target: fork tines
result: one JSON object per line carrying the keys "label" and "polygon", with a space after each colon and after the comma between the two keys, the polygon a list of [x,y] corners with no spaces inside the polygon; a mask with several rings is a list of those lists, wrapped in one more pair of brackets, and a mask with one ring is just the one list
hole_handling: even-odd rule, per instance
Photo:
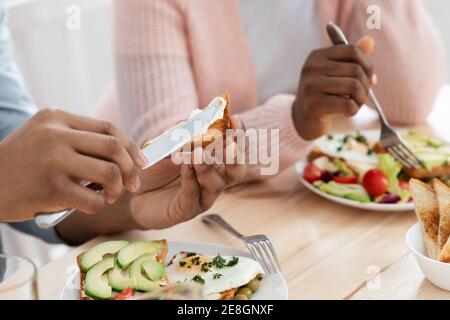
{"label": "fork tines", "polygon": [[404,165],[409,168],[421,168],[421,162],[417,157],[404,143],[397,134],[394,139],[390,139],[389,143],[383,142],[383,139],[381,140],[382,144],[385,144],[385,147],[390,154],[400,162]]}
{"label": "fork tines", "polygon": [[273,246],[269,239],[263,235],[258,235],[254,236],[246,237],[245,236],[244,241],[247,247],[255,259],[262,263],[263,267],[267,272],[268,274],[281,272],[280,264]]}

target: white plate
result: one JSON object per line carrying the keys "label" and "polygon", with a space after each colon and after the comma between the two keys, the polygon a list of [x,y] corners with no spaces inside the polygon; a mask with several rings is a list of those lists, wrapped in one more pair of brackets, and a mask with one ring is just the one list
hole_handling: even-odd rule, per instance
{"label": "white plate", "polygon": [[[173,256],[181,251],[194,252],[210,255],[216,255],[218,254],[232,256],[242,256],[251,257],[249,253],[245,252],[229,247],[216,244],[202,243],[176,242],[172,242],[168,241],[168,252],[166,260],[167,264]],[[285,280],[282,274],[273,274],[271,275],[265,275],[261,283],[260,289],[252,296],[252,300],[288,300],[288,288]],[[62,290],[59,297],[60,300],[79,300],[79,272],[75,272],[66,284]]]}
{"label": "white plate", "polygon": [[[362,203],[357,201],[331,195],[322,191],[317,188],[312,184],[306,181],[303,177],[303,171],[306,165],[307,165],[307,161],[298,161],[295,166],[295,169],[298,177],[302,184],[310,190],[320,196],[331,201],[347,206],[366,210],[381,211],[409,211],[414,210],[414,204],[412,203],[382,204],[378,203]],[[365,130],[360,132],[370,141],[374,141],[378,140],[379,136],[379,130]],[[338,157],[342,154],[332,154],[330,155]],[[400,134],[406,133],[406,131],[399,130]],[[324,136],[318,139],[326,139]],[[329,152],[333,153],[332,151]]]}
{"label": "white plate", "polygon": [[303,172],[304,168],[308,163],[305,161],[300,161],[296,163],[295,168],[298,177],[304,186],[313,192],[320,196],[329,200],[343,205],[366,210],[383,211],[407,211],[414,210],[414,206],[413,203],[382,204],[376,203],[362,203],[357,201],[331,195],[320,190],[310,183],[303,178]]}
{"label": "white plate", "polygon": [[413,254],[420,268],[427,279],[436,286],[450,292],[450,264],[437,261],[427,257],[424,242],[423,236],[420,223],[417,223],[411,227],[406,234],[405,240],[409,248]]}

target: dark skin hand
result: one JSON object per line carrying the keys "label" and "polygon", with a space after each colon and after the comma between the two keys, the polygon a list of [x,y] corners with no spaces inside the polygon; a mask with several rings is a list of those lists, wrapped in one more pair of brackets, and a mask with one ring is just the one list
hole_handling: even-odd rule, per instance
{"label": "dark skin hand", "polygon": [[[69,208],[75,208],[87,213],[95,213],[107,203],[113,203],[121,196],[123,188],[135,193],[140,187],[138,168],[144,166],[146,160],[141,158],[139,148],[135,145],[119,130],[108,122],[88,118],[53,109],[43,109],[0,143],[0,205],[0,221],[21,221],[31,219],[39,212],[54,212]],[[102,185],[106,192],[99,193],[81,186],[83,181],[92,181]]]}
{"label": "dark skin hand", "polygon": [[363,37],[354,45],[341,45],[315,50],[308,57],[301,72],[301,76],[296,100],[293,105],[293,119],[298,133],[305,140],[312,140],[328,133],[332,124],[333,116],[340,115],[350,117],[355,115],[363,104],[367,101],[369,89],[377,82],[370,56],[374,47],[374,40],[369,37]]}

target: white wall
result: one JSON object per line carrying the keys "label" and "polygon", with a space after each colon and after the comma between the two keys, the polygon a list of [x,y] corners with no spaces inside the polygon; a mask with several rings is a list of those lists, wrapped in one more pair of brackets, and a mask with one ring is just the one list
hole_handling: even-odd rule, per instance
{"label": "white wall", "polygon": [[[13,38],[16,59],[25,76],[29,88],[38,106],[54,106],[63,108],[69,111],[84,114],[91,114],[100,96],[105,90],[112,79],[113,67],[112,42],[112,23],[111,0],[5,0],[9,7],[9,25]],[[81,8],[81,30],[71,30],[65,25],[68,15],[66,11],[69,6],[75,4]]]}
{"label": "white wall", "polygon": [[436,25],[440,31],[443,39],[446,46],[449,64],[450,67],[450,0],[422,0],[426,8],[431,15]]}

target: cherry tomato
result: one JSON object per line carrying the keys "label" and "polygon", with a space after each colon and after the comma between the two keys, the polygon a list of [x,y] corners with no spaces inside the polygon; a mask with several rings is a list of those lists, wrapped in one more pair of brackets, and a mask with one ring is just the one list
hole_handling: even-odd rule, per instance
{"label": "cherry tomato", "polygon": [[321,179],[320,178],[322,173],[320,169],[312,163],[311,163],[304,168],[303,176],[305,180],[311,183]]}
{"label": "cherry tomato", "polygon": [[134,295],[134,290],[130,288],[127,288],[122,291],[116,296],[115,295],[114,300],[124,300],[128,299]]}
{"label": "cherry tomato", "polygon": [[409,190],[409,182],[405,180],[399,180],[399,184],[401,189]]}
{"label": "cherry tomato", "polygon": [[358,177],[354,176],[348,177],[336,176],[335,178],[334,176],[334,181],[338,183],[347,184],[354,184],[358,182]]}
{"label": "cherry tomato", "polygon": [[388,184],[387,179],[383,171],[382,171],[378,169],[373,169],[366,172],[363,178],[363,185],[366,190],[371,196],[376,197],[383,195],[387,190],[387,186]]}

